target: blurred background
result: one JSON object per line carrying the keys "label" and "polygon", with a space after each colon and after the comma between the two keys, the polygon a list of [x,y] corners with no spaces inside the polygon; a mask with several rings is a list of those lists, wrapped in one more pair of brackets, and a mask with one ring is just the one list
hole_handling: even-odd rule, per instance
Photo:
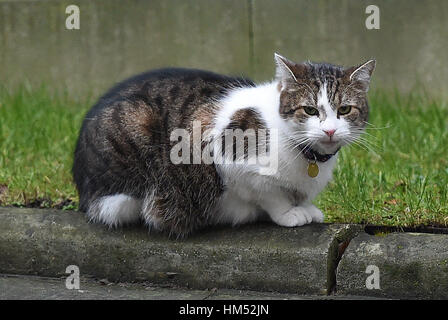
{"label": "blurred background", "polygon": [[[373,1],[355,0],[276,0],[146,0],[100,0],[0,1],[0,83],[8,87],[13,87],[26,81],[33,83],[45,83],[51,87],[67,90],[71,94],[100,94],[114,83],[134,74],[157,67],[178,66],[206,69],[227,74],[248,76],[258,81],[271,80],[274,71],[273,54],[277,52],[296,61],[310,60],[318,62],[324,61],[345,65],[354,65],[373,57],[378,61],[373,86],[383,88],[395,88],[404,91],[424,88],[433,95],[446,95],[445,88],[448,81],[448,30],[447,26],[448,0],[377,0]],[[365,27],[366,7],[372,3],[380,8],[380,30],[369,30]],[[80,7],[80,30],[67,30],[65,8],[72,3]]]}
{"label": "blurred background", "polygon": [[[310,60],[345,65],[357,65],[371,58],[378,59],[369,94],[371,114],[365,134],[353,145],[342,150],[334,174],[334,179],[315,202],[325,214],[327,222],[368,223],[393,226],[448,226],[448,21],[448,0],[442,0],[115,0],[68,0],[8,1],[0,0],[0,206],[52,207],[64,209],[77,209],[78,197],[71,174],[74,147],[84,115],[101,94],[115,83],[135,74],[158,67],[175,66],[199,68],[232,75],[247,76],[259,82],[272,80],[274,73],[273,54],[277,52],[295,61]],[[74,3],[80,9],[80,30],[66,29],[66,8]],[[370,4],[380,9],[379,29],[367,29],[366,20],[373,13],[365,13]]]}

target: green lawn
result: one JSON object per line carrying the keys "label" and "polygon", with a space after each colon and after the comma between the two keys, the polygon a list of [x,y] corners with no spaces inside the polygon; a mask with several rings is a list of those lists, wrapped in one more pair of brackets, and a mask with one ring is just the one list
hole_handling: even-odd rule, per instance
{"label": "green lawn", "polygon": [[[347,222],[402,226],[427,225],[448,225],[448,106],[446,101],[432,100],[424,95],[403,95],[393,92],[374,91],[370,95],[371,115],[370,124],[364,136],[365,144],[352,146],[342,150],[332,183],[315,201],[325,214],[328,222]],[[72,153],[83,116],[94,100],[90,98],[78,99],[62,94],[52,94],[46,88],[32,89],[23,87],[12,92],[0,88],[0,205],[34,206],[73,209],[77,208],[77,196],[71,176]]]}
{"label": "green lawn", "polygon": [[24,86],[12,93],[0,88],[0,205],[27,205],[47,207],[52,206],[60,208],[72,209],[77,207],[77,194],[72,181],[71,170],[74,146],[82,119],[91,101],[78,101],[62,94],[52,94],[46,88],[30,89]]}

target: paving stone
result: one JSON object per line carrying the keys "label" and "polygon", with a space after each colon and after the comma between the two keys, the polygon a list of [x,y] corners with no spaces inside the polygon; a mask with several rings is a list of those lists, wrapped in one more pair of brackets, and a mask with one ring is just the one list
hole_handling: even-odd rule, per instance
{"label": "paving stone", "polygon": [[145,284],[123,283],[110,283],[106,284],[88,279],[81,278],[79,289],[67,289],[65,286],[65,278],[47,278],[34,276],[0,275],[0,300],[33,300],[37,299],[54,300],[107,300],[111,299],[116,300],[289,300],[342,299],[346,300],[359,299],[364,299],[363,297],[347,296],[342,297],[338,296],[327,296],[284,294],[272,292],[259,292],[244,290],[223,289],[201,290],[188,289],[179,287],[165,287],[149,286]]}

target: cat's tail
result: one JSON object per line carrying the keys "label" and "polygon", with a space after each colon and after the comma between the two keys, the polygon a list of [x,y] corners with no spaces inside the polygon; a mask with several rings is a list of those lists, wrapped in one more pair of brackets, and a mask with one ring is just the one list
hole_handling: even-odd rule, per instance
{"label": "cat's tail", "polygon": [[86,210],[88,216],[91,221],[104,223],[110,227],[115,227],[135,223],[139,221],[142,208],[142,200],[123,194],[116,194],[114,195],[104,196],[92,201]]}

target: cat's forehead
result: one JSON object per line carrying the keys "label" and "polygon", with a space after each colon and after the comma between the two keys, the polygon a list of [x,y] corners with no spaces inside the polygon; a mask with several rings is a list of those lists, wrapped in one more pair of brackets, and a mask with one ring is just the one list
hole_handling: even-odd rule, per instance
{"label": "cat's forehead", "polygon": [[344,84],[343,78],[345,75],[343,67],[325,63],[315,63],[307,62],[307,72],[303,73],[301,78],[297,79],[298,81],[299,87],[303,88],[302,97],[307,99],[311,99],[315,101],[323,96],[331,102],[335,98],[338,91]]}
{"label": "cat's forehead", "polygon": [[324,63],[307,63],[307,71],[304,76],[301,80],[306,82],[312,87],[313,91],[318,92],[325,87],[328,89],[332,88],[334,84],[339,84],[344,76],[344,71],[343,67],[335,65]]}

